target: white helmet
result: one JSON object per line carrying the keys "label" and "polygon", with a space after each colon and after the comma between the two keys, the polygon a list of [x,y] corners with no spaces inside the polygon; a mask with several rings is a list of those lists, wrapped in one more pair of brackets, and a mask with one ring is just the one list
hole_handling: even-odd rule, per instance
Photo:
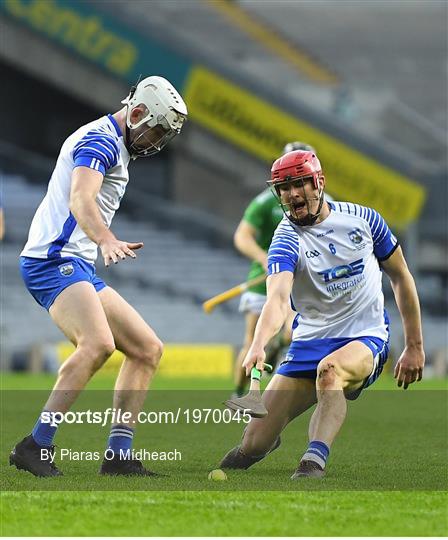
{"label": "white helmet", "polygon": [[[186,105],[182,98],[170,82],[160,76],[151,76],[144,79],[131,89],[130,94],[121,102],[127,106],[126,125],[129,130],[134,130],[145,124],[149,128],[138,135],[131,141],[129,136],[127,137],[130,152],[133,159],[141,156],[145,157],[159,152],[167,143],[180,132],[188,113]],[[139,105],[143,105],[147,112],[137,123],[133,124],[131,120],[131,111]],[[151,137],[151,142],[147,141],[149,131],[155,132],[157,138]],[[142,148],[141,141],[147,142],[147,146]]]}

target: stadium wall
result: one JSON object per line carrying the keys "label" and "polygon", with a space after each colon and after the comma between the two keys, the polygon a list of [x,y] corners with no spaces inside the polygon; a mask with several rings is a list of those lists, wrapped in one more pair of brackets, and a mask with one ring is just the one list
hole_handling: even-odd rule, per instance
{"label": "stadium wall", "polygon": [[[113,76],[134,83],[138,73],[158,73],[170,79],[186,94],[192,119],[242,150],[268,164],[279,154],[284,143],[291,139],[305,139],[319,148],[328,177],[333,179],[333,187],[328,189],[339,199],[352,200],[377,207],[391,224],[404,229],[419,216],[424,200],[424,189],[409,180],[412,170],[408,162],[385,152],[356,136],[349,130],[331,122],[328,118],[313,113],[305,107],[270,92],[235,73],[223,73],[226,77],[219,76],[208,67],[192,64],[185,50],[183,56],[171,49],[175,44],[175,36],[169,35],[171,48],[157,43],[90,4],[67,1],[63,3],[52,0],[44,2],[17,0],[7,0],[0,5],[3,12],[12,20],[40,35]],[[185,198],[180,178],[172,195],[179,201]],[[353,169],[363,178],[362,183],[351,177]],[[225,213],[220,217],[233,217],[225,214],[226,208],[224,204],[219,210]],[[391,200],[396,204],[389,211]],[[229,99],[223,99],[225,93]]]}

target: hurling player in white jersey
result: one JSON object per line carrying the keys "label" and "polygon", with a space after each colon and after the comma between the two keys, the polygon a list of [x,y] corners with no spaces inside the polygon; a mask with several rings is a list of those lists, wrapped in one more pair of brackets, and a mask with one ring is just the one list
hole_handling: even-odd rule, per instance
{"label": "hurling player in white jersey", "polygon": [[143,404],[148,386],[158,365],[162,352],[162,343],[151,328],[123,298],[96,275],[94,263],[99,249],[105,266],[136,257],[135,251],[143,247],[143,243],[118,240],[109,227],[128,183],[128,165],[130,160],[155,154],[180,132],[187,115],[186,105],[176,89],[164,78],[151,75],[132,88],[121,109],[78,129],[63,144],[45,196],[33,219],[28,240],[21,255],[21,270],[26,286],[37,302],[47,310],[55,323],[77,348],[60,368],[56,383],[31,434],[18,443],[10,454],[10,463],[37,476],[56,476],[61,474],[50,457],[57,425],[53,413],[64,413],[69,410],[79,394],[93,375],[116,349],[124,353],[125,358],[115,385],[113,406],[131,414],[129,420],[112,425],[106,453],[108,458],[103,461],[100,473],[116,475],[153,475],[137,460],[129,459],[135,419]]}
{"label": "hurling player in white jersey", "polygon": [[346,416],[346,399],[356,399],[363,389],[372,384],[380,374],[388,354],[389,328],[382,290],[381,279],[383,269],[390,279],[403,324],[405,347],[395,367],[395,375],[401,388],[421,379],[424,362],[420,309],[416,287],[396,239],[379,213],[372,209],[348,202],[326,202],[323,192],[325,181],[319,161],[314,152],[297,150],[287,153],[274,162],[269,182],[286,214],[275,232],[268,254],[267,300],[257,324],[253,341],[243,363],[248,375],[254,367],[262,372],[265,360],[265,346],[283,325],[291,304],[297,313],[293,326],[293,339],[287,355],[263,395],[263,402],[268,412],[264,418],[252,418],[245,430],[241,444],[228,452],[221,462],[221,467],[246,469],[280,446],[280,433],[289,422],[317,403],[309,425],[309,445],[291,479],[323,476],[330,448]]}

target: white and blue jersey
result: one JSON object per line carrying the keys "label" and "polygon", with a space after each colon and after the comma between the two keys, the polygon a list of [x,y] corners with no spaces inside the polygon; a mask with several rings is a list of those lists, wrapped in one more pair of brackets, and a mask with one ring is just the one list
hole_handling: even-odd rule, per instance
{"label": "white and blue jersey", "polygon": [[73,169],[81,165],[98,171],[105,176],[96,200],[103,222],[109,227],[126,189],[129,178],[127,170],[130,158],[119,127],[112,115],[107,115],[80,128],[66,139],[62,147],[49,183],[46,195],[36,212],[31,225],[28,240],[21,254],[24,257],[40,259],[56,259],[66,257],[78,257],[93,265],[97,257],[97,246],[80,228],[70,210],[69,204]]}
{"label": "white and blue jersey", "polygon": [[49,310],[58,295],[66,288],[80,281],[90,282],[98,293],[107,285],[96,274],[94,263],[97,257],[97,246],[84,232],[79,226],[70,210],[70,195],[73,169],[80,166],[86,167],[99,171],[103,176],[103,181],[96,198],[96,202],[104,223],[108,228],[123,196],[129,179],[127,169],[130,158],[120,129],[112,115],[103,117],[80,128],[66,139],[62,147],[45,196],[36,212],[31,225],[27,242],[21,254],[20,269],[27,288],[39,304]]}
{"label": "white and blue jersey", "polygon": [[[300,361],[303,370],[316,368],[319,360],[348,341],[359,338],[372,350],[374,356],[384,356],[378,359],[385,361],[389,336],[388,321],[384,308],[380,262],[389,258],[398,246],[397,240],[380,214],[373,209],[346,202],[328,202],[331,212],[325,220],[313,226],[296,226],[285,216],[275,232],[268,254],[268,275],[288,271],[295,275],[291,300],[297,313],[293,326],[292,344],[286,360]],[[313,362],[307,366],[306,359]]]}
{"label": "white and blue jersey", "polygon": [[268,275],[290,270],[295,275],[292,298],[297,315],[292,339],[319,339],[333,337],[354,337],[368,335],[386,339],[387,335],[384,313],[384,300],[381,281],[382,277],[379,262],[388,258],[397,247],[397,240],[381,216],[375,210],[351,203],[339,202],[329,202],[331,211],[328,217],[316,226],[296,227],[285,216],[275,232],[268,254]]}

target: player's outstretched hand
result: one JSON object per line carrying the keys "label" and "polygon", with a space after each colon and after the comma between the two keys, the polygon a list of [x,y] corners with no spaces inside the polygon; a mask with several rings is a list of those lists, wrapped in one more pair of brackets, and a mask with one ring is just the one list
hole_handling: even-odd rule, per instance
{"label": "player's outstretched hand", "polygon": [[245,369],[247,377],[249,376],[252,369],[255,366],[258,370],[263,371],[265,362],[266,356],[264,349],[251,346],[242,364]]}
{"label": "player's outstretched hand", "polygon": [[412,347],[406,347],[400,357],[395,367],[394,374],[394,378],[397,379],[398,388],[402,386],[406,390],[408,386],[414,382],[421,380],[425,361],[425,355],[422,347],[410,348]]}
{"label": "player's outstretched hand", "polygon": [[105,266],[108,267],[112,261],[115,265],[119,260],[123,260],[127,257],[136,258],[135,250],[142,248],[144,244],[140,242],[133,243],[129,242],[121,241],[115,238],[110,238],[102,242],[99,245],[103,257]]}

